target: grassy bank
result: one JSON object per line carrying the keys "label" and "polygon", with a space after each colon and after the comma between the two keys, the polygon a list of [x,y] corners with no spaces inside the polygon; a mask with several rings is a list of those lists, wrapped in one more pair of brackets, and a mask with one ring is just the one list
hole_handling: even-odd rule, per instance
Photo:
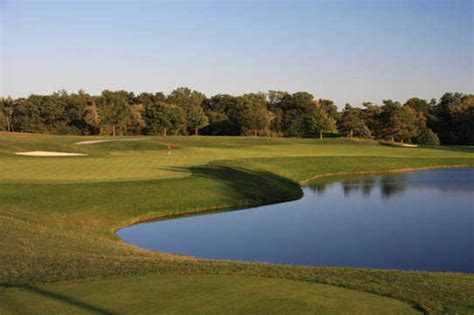
{"label": "grassy bank", "polygon": [[[215,209],[241,207],[283,201],[301,197],[300,184],[313,177],[329,174],[376,172],[454,165],[474,165],[474,149],[470,147],[437,147],[405,148],[385,146],[369,141],[253,138],[231,137],[160,137],[82,145],[73,144],[86,138],[0,133],[0,284],[0,310],[5,313],[66,310],[93,312],[141,312],[150,307],[171,312],[182,312],[191,309],[204,312],[221,309],[231,312],[312,312],[318,310],[337,311],[390,309],[396,312],[407,311],[406,305],[389,298],[402,301],[421,311],[472,313],[474,302],[474,276],[461,274],[358,269],[305,267],[203,260],[141,250],[123,243],[113,233],[114,229],[142,219]],[[45,150],[87,153],[88,157],[50,158],[14,156],[15,151]],[[260,304],[250,297],[258,290],[268,301]],[[166,142],[172,142],[177,146],[170,157],[165,150]],[[148,293],[141,297],[136,282]],[[325,298],[325,292],[333,292],[333,300]],[[26,301],[36,307],[26,308]]]}

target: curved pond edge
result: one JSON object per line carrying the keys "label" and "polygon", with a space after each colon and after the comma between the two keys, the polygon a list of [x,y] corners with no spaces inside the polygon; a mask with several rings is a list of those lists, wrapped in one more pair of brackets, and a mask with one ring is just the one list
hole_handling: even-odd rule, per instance
{"label": "curved pond edge", "polygon": [[[301,199],[304,196],[301,187],[313,181],[324,178],[332,177],[358,175],[394,174],[437,169],[462,168],[474,168],[474,164],[465,164],[445,165],[441,164],[439,165],[435,165],[423,167],[395,169],[390,170],[370,171],[340,172],[320,174],[310,177],[299,182],[300,188],[300,196],[297,198],[289,198],[281,201],[264,203],[251,203],[244,205],[221,205],[212,207],[198,208],[182,211],[171,212],[160,214],[153,214],[136,217],[125,223],[114,227],[111,230],[115,237],[121,240],[124,244],[147,251],[152,252],[165,253],[157,251],[145,249],[135,246],[126,242],[115,233],[119,230],[134,225],[147,222],[174,219],[201,214],[206,214],[223,212],[237,210],[243,210],[260,206],[282,203]],[[177,256],[193,258],[194,259],[202,259],[185,255],[171,254]],[[213,259],[203,259],[206,260],[215,260]]]}

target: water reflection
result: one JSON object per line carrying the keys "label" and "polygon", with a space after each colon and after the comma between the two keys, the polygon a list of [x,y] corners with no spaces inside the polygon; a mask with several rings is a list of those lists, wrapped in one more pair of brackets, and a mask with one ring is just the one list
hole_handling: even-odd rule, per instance
{"label": "water reflection", "polygon": [[[388,199],[392,197],[405,191],[407,181],[404,179],[406,179],[406,175],[398,174],[400,175],[396,175],[388,176],[386,175],[380,176],[380,184],[382,197]],[[395,180],[393,179],[396,178]]]}
{"label": "water reflection", "polygon": [[343,193],[346,198],[351,196],[354,193],[359,193],[365,197],[369,197],[374,190],[375,187],[380,187],[380,193],[383,198],[389,198],[403,192],[406,188],[406,174],[399,174],[395,175],[363,176],[349,177],[337,177],[326,182],[320,181],[311,183],[306,187],[309,187],[311,191],[318,195],[324,195],[328,187],[335,185],[339,185],[342,187]]}
{"label": "water reflection", "polygon": [[324,195],[325,192],[329,184],[330,185],[332,184],[321,182],[315,182],[308,185],[306,186],[308,187],[312,190],[311,191],[318,195]]}

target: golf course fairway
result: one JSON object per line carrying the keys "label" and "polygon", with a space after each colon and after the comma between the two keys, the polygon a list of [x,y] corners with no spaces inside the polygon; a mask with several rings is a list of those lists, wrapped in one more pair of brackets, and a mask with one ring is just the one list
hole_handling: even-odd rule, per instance
{"label": "golf course fairway", "polygon": [[[209,211],[228,210],[297,199],[302,196],[301,185],[311,180],[326,181],[333,175],[393,172],[444,167],[474,167],[474,148],[466,146],[402,147],[383,145],[374,141],[342,138],[324,139],[177,136],[173,137],[82,137],[0,132],[0,314],[100,313],[266,313],[270,314],[321,313],[450,313],[469,314],[474,312],[474,274],[441,273],[353,268],[296,266],[209,260],[143,250],[124,243],[113,233],[119,228],[144,220]],[[23,156],[14,153],[35,151],[77,153],[81,156]],[[168,154],[167,143],[174,143],[174,149]]]}

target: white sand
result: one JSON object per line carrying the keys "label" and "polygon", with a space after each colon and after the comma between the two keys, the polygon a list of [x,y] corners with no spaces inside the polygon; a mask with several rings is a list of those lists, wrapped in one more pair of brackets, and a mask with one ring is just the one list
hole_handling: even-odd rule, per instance
{"label": "white sand", "polygon": [[122,139],[104,140],[87,140],[74,143],[74,144],[79,145],[83,145],[99,143],[107,142],[120,141],[135,141],[144,140],[147,138],[134,138],[130,139]]}
{"label": "white sand", "polygon": [[416,144],[404,143],[398,142],[382,141],[378,142],[385,145],[387,145],[395,147],[403,147],[412,148],[416,148],[419,146]]}
{"label": "white sand", "polygon": [[50,151],[30,151],[28,152],[16,152],[15,154],[19,155],[30,156],[50,157],[61,157],[80,156],[87,156],[87,154],[75,153],[58,152]]}
{"label": "white sand", "polygon": [[94,144],[96,143],[109,142],[114,140],[88,140],[84,141],[77,142],[74,144],[79,145]]}

